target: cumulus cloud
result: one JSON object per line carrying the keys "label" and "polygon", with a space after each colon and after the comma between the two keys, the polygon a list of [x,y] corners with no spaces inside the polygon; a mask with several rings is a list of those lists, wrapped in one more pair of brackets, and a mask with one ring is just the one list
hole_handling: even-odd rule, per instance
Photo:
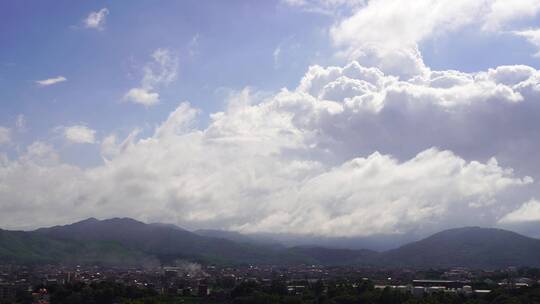
{"label": "cumulus cloud", "polygon": [[504,188],[529,183],[528,179],[516,179],[511,177],[511,171],[502,169],[494,159],[485,164],[474,162],[468,163],[450,152],[429,149],[420,153],[410,160],[401,163],[389,156],[376,152],[366,158],[356,158],[311,178],[300,185],[295,196],[293,208],[278,209],[260,221],[254,221],[238,227],[240,230],[253,231],[294,232],[306,234],[341,235],[350,236],[409,232],[417,228],[420,222],[425,226],[432,225],[440,221],[456,220],[456,217],[465,215],[460,211],[479,209],[492,204],[493,197]]}
{"label": "cumulus cloud", "polygon": [[8,128],[0,126],[0,145],[2,145],[11,142],[11,130]]}
{"label": "cumulus cloud", "polygon": [[49,86],[66,81],[68,80],[63,76],[59,76],[57,77],[41,80],[36,81],[36,84],[43,87],[48,86]]}
{"label": "cumulus cloud", "polygon": [[76,198],[84,182],[80,168],[60,163],[58,154],[51,145],[41,142],[33,142],[27,149],[16,161],[10,161],[5,157],[0,157],[0,192],[2,212],[2,221],[7,220],[11,216],[18,219],[3,222],[3,228],[10,227],[28,228],[32,225],[50,222],[39,218],[43,216],[57,219],[63,222],[73,218],[73,209],[75,208]]}
{"label": "cumulus cloud", "polygon": [[98,11],[94,11],[89,13],[89,14],[83,21],[85,27],[90,29],[103,30],[106,22],[106,18],[109,13],[109,11],[107,8],[103,8]]}
{"label": "cumulus cloud", "polygon": [[[343,67],[311,67],[294,90],[284,89],[276,94],[262,98],[246,89],[231,97],[224,112],[211,113],[208,127],[196,128],[200,112],[184,102],[154,129],[153,134],[140,138],[136,129],[122,141],[114,134],[107,136],[100,144],[105,163],[93,168],[83,169],[61,163],[51,147],[39,143],[21,157],[0,161],[0,197],[11,212],[0,214],[0,219],[6,227],[15,227],[30,217],[28,209],[41,214],[35,225],[55,224],[91,216],[101,217],[128,216],[152,222],[169,222],[188,227],[207,227],[245,231],[295,232],[337,236],[382,233],[432,232],[440,229],[464,225],[493,225],[519,201],[511,195],[528,187],[539,174],[536,137],[534,126],[539,119],[540,72],[528,66],[507,66],[476,73],[452,71],[429,71],[408,81],[386,74],[379,69],[353,62]],[[50,185],[64,180],[70,181],[48,193]],[[57,210],[63,210],[64,218],[49,216]],[[20,193],[21,184],[25,185],[26,193]],[[39,180],[44,173],[48,176],[47,181]]]}
{"label": "cumulus cloud", "polygon": [[159,103],[159,94],[156,90],[162,86],[166,86],[173,82],[177,78],[178,63],[178,59],[172,55],[168,49],[156,49],[152,55],[152,61],[146,64],[143,70],[143,76],[140,87],[132,88],[125,94],[124,99],[131,102],[141,104],[147,106],[151,106]]}
{"label": "cumulus cloud", "polygon": [[96,142],[95,135],[96,131],[91,129],[86,126],[82,125],[73,125],[75,126],[66,127],[64,130],[64,136],[69,142],[81,144],[92,144]]}
{"label": "cumulus cloud", "polygon": [[[486,31],[499,31],[504,30],[515,21],[535,16],[540,10],[540,4],[534,0],[518,0],[514,1],[492,0],[471,1],[467,0],[425,0],[409,1],[405,4],[399,0],[375,0],[370,1],[351,16],[343,19],[331,28],[330,35],[334,44],[339,50],[338,55],[351,59],[361,60],[362,63],[376,66],[384,70],[406,78],[413,76],[425,70],[416,50],[419,43],[425,40],[448,32],[460,30],[466,26],[474,25],[479,26]],[[405,62],[406,66],[400,70],[400,66]]]}
{"label": "cumulus cloud", "polygon": [[152,92],[146,89],[142,88],[132,88],[126,93],[125,98],[125,99],[135,103],[141,104],[147,106],[151,106],[157,104],[159,101],[159,94],[156,92]]}
{"label": "cumulus cloud", "polygon": [[533,156],[537,147],[531,140],[536,132],[531,123],[540,117],[540,105],[537,101],[540,92],[538,71],[526,66],[505,66],[478,73],[464,73],[456,71],[431,71],[407,81],[401,81],[395,77],[386,75],[376,68],[366,68],[355,62],[344,67],[311,67],[295,92],[282,95],[290,106],[299,112],[293,118],[299,129],[317,129],[317,136],[313,142],[321,148],[341,152],[332,154],[342,161],[359,154],[366,155],[375,150],[394,155],[401,159],[414,156],[417,152],[434,146],[454,151],[469,159],[486,159],[494,155],[508,163],[532,173],[540,171]]}
{"label": "cumulus cloud", "polygon": [[540,222],[540,200],[532,199],[527,202],[517,209],[507,214],[499,220],[499,223],[504,224],[511,224],[533,222]]}
{"label": "cumulus cloud", "polygon": [[184,133],[190,130],[190,126],[193,122],[198,113],[198,111],[190,106],[189,103],[186,102],[181,104],[178,108],[171,113],[166,121],[156,128],[154,136],[158,138],[166,137]]}
{"label": "cumulus cloud", "polygon": [[141,130],[139,129],[134,129],[123,141],[119,143],[118,139],[116,134],[111,134],[107,136],[102,140],[101,145],[101,154],[106,163],[109,159],[118,155],[130,147],[134,145],[136,139]]}

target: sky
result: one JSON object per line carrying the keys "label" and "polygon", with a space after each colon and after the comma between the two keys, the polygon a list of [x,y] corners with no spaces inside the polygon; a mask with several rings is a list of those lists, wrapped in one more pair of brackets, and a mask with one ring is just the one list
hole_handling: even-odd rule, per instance
{"label": "sky", "polygon": [[426,234],[453,227],[472,226],[501,227],[540,237],[540,34],[540,2],[536,0],[331,0],[129,1],[22,1],[0,2],[0,228],[25,229],[69,223],[87,218],[131,217],[146,222],[172,223],[188,229],[211,228],[251,233],[264,232],[344,237],[351,236]]}

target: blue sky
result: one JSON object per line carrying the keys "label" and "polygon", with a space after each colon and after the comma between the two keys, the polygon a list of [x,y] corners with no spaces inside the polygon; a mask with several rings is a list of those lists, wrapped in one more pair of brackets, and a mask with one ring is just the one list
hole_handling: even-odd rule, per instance
{"label": "blue sky", "polygon": [[[0,86],[3,110],[0,115],[1,121],[13,124],[19,114],[25,115],[28,125],[27,143],[33,139],[51,137],[50,130],[56,126],[84,123],[103,133],[115,130],[126,132],[143,123],[153,126],[158,123],[182,101],[189,101],[207,113],[223,109],[225,98],[230,90],[239,90],[249,85],[263,91],[276,91],[283,87],[294,88],[310,64],[324,65],[342,64],[346,61],[334,58],[326,29],[337,21],[331,16],[292,8],[278,1],[191,1],[151,3],[135,1],[129,4],[104,1],[81,2],[65,1],[16,1],[2,4],[0,57],[2,61],[2,72]],[[509,34],[488,34],[467,29],[433,39],[420,44],[425,63],[435,69],[452,69],[473,72],[505,64],[526,64],[537,68],[540,60],[531,56],[534,48],[523,39]],[[139,81],[143,67],[156,48],[168,48],[179,58],[179,71],[177,81],[161,90],[162,100],[160,105],[150,110],[121,101],[126,90]],[[98,11],[103,7],[109,10],[104,30],[84,29],[83,20],[92,11]],[[64,75],[68,81],[57,86],[42,88],[36,86],[34,81],[59,76]],[[279,47],[280,51],[277,65],[273,54]],[[536,20],[531,20],[528,26],[538,25]]]}
{"label": "blue sky", "polygon": [[[10,213],[9,229],[61,223],[88,217],[131,216],[141,220],[170,222],[188,227],[230,229],[249,232],[275,230],[276,226],[305,233],[331,235],[368,234],[368,225],[349,232],[346,223],[373,217],[387,218],[386,224],[373,230],[380,233],[402,233],[472,224],[476,218],[485,226],[524,224],[540,220],[540,192],[535,185],[540,174],[534,137],[538,117],[537,92],[540,40],[540,5],[531,0],[520,0],[511,6],[500,0],[464,1],[411,1],[409,10],[402,10],[403,0],[309,0],[239,1],[114,1],[21,1],[0,3],[0,156],[5,157],[0,168],[0,196]],[[365,159],[395,173],[396,186],[402,176],[430,171],[423,167],[411,169],[412,164],[446,159],[441,168],[455,164],[464,172],[450,170],[437,186],[418,189],[419,197],[396,188],[394,195],[374,195],[381,205],[373,205],[351,188],[347,195],[330,186],[345,177],[361,184],[377,177],[347,171],[350,164]],[[327,191],[308,200],[302,195],[323,179],[343,171],[345,176],[326,181]],[[30,210],[73,210],[34,225]],[[447,194],[442,185],[450,179],[478,185],[465,191],[461,186]],[[74,184],[50,197],[40,191],[63,183],[67,178]],[[37,172],[50,172],[52,185],[47,185]],[[337,214],[328,211],[334,199],[341,203]],[[449,211],[453,203],[473,216]],[[539,216],[523,220],[523,214],[533,212]],[[28,197],[19,194],[21,188],[29,188]],[[395,205],[396,213],[380,211]],[[386,187],[382,180],[374,194]],[[141,158],[153,166],[144,168]],[[71,197],[56,203],[57,197]],[[124,193],[140,193],[130,198]],[[49,80],[49,86],[37,83]]]}
{"label": "blue sky", "polygon": [[[223,100],[228,90],[237,90],[250,85],[261,90],[276,90],[282,87],[294,87],[305,70],[316,58],[324,38],[321,33],[332,20],[326,16],[292,11],[276,2],[233,1],[226,3],[222,1],[210,1],[202,4],[198,1],[167,2],[157,3],[135,2],[129,5],[105,2],[79,3],[67,1],[37,3],[23,1],[3,4],[1,43],[2,70],[1,97],[4,110],[1,115],[2,122],[14,121],[18,114],[24,114],[36,137],[46,136],[49,129],[59,124],[88,123],[99,131],[137,127],[142,121],[151,124],[159,122],[182,101],[189,100],[207,113],[223,108]],[[174,84],[162,89],[162,103],[149,111],[143,107],[122,102],[125,91],[138,82],[144,65],[156,48],[167,48],[179,58],[179,74]],[[104,31],[83,28],[82,20],[91,12],[105,7],[109,10]],[[59,76],[64,75],[68,81],[57,86],[42,88],[36,86],[34,81]],[[279,63],[275,65],[273,53],[280,45],[282,49]]]}

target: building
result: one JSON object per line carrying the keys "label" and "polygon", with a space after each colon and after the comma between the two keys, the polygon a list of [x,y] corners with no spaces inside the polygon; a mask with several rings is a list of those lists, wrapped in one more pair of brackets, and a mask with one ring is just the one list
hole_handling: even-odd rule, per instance
{"label": "building", "polygon": [[460,281],[442,280],[413,280],[413,286],[416,287],[444,287],[447,289],[459,289],[464,288],[462,287],[469,283],[467,282]]}
{"label": "building", "polygon": [[15,289],[13,285],[8,283],[0,283],[0,302],[6,302],[13,301],[15,298]]}

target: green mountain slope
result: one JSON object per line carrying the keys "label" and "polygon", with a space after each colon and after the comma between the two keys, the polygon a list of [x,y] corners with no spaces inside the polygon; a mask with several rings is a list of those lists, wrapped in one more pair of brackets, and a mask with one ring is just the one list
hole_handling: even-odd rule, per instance
{"label": "green mountain slope", "polygon": [[149,258],[140,252],[123,246],[117,242],[105,241],[81,242],[73,240],[58,240],[32,233],[19,231],[12,231],[0,230],[0,260],[4,262],[27,263],[55,263],[59,262],[68,263],[98,263],[112,265],[138,264]]}
{"label": "green mountain slope", "polygon": [[147,224],[130,219],[115,218],[107,220],[90,219],[69,225],[44,228],[31,232],[0,230],[0,262],[35,263],[99,263],[113,265],[137,265],[152,263],[169,263],[179,259],[187,259],[205,263],[224,264],[271,264],[280,265],[303,264],[379,266],[390,267],[445,267],[464,266],[474,268],[498,268],[510,266],[540,266],[540,240],[526,237],[510,231],[473,227],[446,230],[419,241],[408,244],[396,249],[380,253],[368,250],[336,249],[308,246],[288,248],[284,246],[264,244],[253,242],[237,242],[217,237],[204,236],[184,230],[173,225]]}
{"label": "green mountain slope", "polygon": [[305,259],[294,254],[289,254],[265,246],[245,243],[237,243],[226,239],[201,236],[174,226],[169,225],[147,224],[126,218],[117,218],[102,221],[91,219],[69,225],[39,229],[35,231],[36,234],[57,240],[100,241],[111,241],[158,258],[162,262],[168,262],[178,259],[189,259],[204,262],[226,264],[255,264],[301,263]]}

